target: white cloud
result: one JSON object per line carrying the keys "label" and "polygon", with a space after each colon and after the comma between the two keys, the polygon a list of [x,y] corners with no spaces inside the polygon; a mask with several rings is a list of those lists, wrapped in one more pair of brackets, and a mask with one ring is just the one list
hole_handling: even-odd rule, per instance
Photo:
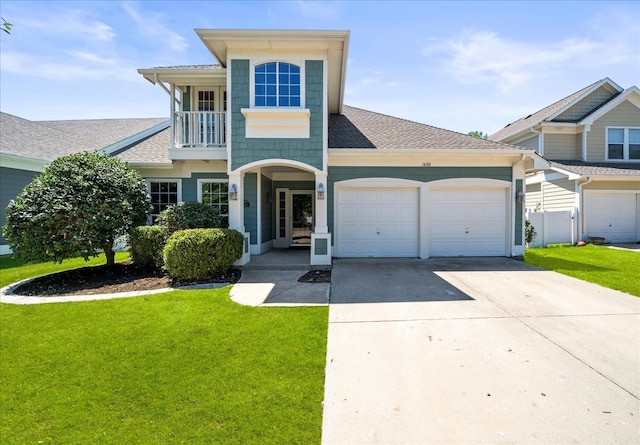
{"label": "white cloud", "polygon": [[100,21],[92,19],[87,11],[75,10],[61,10],[55,12],[54,17],[32,17],[27,19],[21,26],[32,28],[47,34],[54,34],[58,36],[64,36],[84,38],[92,41],[107,42],[113,41],[117,35],[112,27]]}
{"label": "white cloud", "polygon": [[503,92],[508,92],[535,79],[540,79],[559,73],[557,71],[596,68],[600,71],[613,64],[627,63],[637,59],[637,54],[634,50],[632,40],[621,39],[613,41],[597,40],[593,37],[585,38],[573,37],[552,43],[532,42],[505,38],[492,31],[475,30],[463,32],[455,37],[443,39],[430,39],[421,54],[428,57],[439,57],[442,69],[452,78],[465,85],[494,84]]}
{"label": "white cloud", "polygon": [[179,52],[184,52],[189,46],[186,39],[178,33],[172,30],[169,26],[165,24],[165,14],[153,12],[146,12],[142,14],[130,3],[124,3],[123,8],[128,15],[135,23],[140,34],[148,39],[158,41],[159,44],[164,46],[172,51]]}
{"label": "white cloud", "polygon": [[3,52],[2,57],[2,72],[31,76],[51,80],[73,81],[100,80],[108,80],[130,82],[140,80],[135,67],[117,60],[103,59],[94,54],[75,52],[68,53],[69,58],[40,56],[14,52]]}

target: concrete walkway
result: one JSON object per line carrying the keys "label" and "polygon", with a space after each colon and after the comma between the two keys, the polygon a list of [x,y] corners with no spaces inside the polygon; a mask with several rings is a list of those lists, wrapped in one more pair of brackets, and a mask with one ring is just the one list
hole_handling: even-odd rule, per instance
{"label": "concrete walkway", "polygon": [[335,260],[333,268],[329,326],[322,443],[327,444],[575,443],[626,444],[640,442],[640,299],[505,258],[458,258],[430,260]]}

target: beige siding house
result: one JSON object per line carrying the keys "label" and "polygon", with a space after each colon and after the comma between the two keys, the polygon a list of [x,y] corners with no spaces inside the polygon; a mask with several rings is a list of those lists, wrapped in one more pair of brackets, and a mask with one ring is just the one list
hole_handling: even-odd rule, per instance
{"label": "beige siding house", "polygon": [[488,139],[512,144],[536,151],[552,163],[550,169],[530,174],[526,178],[526,195],[525,204],[528,212],[566,212],[570,214],[571,236],[564,241],[574,243],[581,240],[588,241],[590,237],[602,237],[609,243],[640,242],[640,90],[636,85],[625,89],[606,77],[532,114],[511,123]]}

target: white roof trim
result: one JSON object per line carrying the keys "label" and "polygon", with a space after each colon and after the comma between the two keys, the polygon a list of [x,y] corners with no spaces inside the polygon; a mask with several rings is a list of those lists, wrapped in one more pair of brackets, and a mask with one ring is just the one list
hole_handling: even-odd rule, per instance
{"label": "white roof trim", "polygon": [[619,92],[623,92],[623,88],[618,85],[607,77],[597,83],[591,88],[569,103],[556,112],[544,119],[542,122],[549,121],[553,120],[555,118],[597,89],[606,84],[610,85],[612,87]]}
{"label": "white roof trim", "polygon": [[170,126],[171,121],[168,120],[163,122],[131,136],[102,148],[96,151],[112,155],[117,152],[135,144],[159,132],[164,130]]}
{"label": "white roof trim", "polygon": [[559,173],[567,176],[569,180],[576,180],[583,176],[582,175],[568,170],[556,167],[552,167],[549,169]]}

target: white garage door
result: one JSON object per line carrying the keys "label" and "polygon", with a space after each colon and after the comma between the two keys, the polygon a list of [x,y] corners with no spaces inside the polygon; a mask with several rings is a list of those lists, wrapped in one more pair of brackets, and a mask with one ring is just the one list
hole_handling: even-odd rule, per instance
{"label": "white garage door", "polygon": [[418,257],[419,208],[418,195],[418,188],[340,188],[338,194],[337,223],[338,255],[345,257]]}
{"label": "white garage door", "polygon": [[638,242],[638,193],[587,193],[585,194],[584,213],[584,226],[586,235],[604,237],[606,242]]}
{"label": "white garage door", "polygon": [[430,216],[429,220],[430,240],[430,256],[506,256],[507,224],[507,213],[506,198],[507,194],[505,189],[443,189],[441,190],[432,190],[430,196]]}

